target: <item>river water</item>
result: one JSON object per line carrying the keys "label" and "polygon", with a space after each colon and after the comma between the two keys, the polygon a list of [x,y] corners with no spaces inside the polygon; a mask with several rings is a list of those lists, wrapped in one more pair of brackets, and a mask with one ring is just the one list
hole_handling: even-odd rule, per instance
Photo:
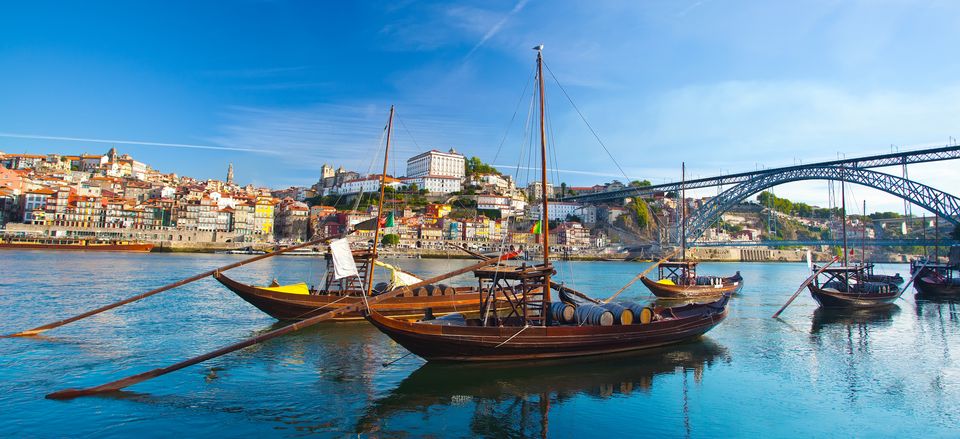
{"label": "river water", "polygon": [[[637,437],[642,435],[700,437],[878,437],[897,436],[960,437],[960,310],[956,303],[916,300],[911,289],[891,310],[871,313],[823,313],[805,291],[778,321],[769,317],[809,274],[804,263],[703,263],[700,273],[728,275],[739,269],[745,279],[744,291],[731,301],[729,318],[697,342],[635,354],[530,364],[428,365],[364,322],[319,325],[134,386],[119,394],[62,401],[45,400],[43,395],[63,388],[92,386],[194,356],[278,327],[274,321],[209,278],[51,331],[42,337],[0,339],[0,437],[122,437],[219,436],[424,437]],[[0,333],[10,333],[69,316],[243,258],[231,255],[82,253],[34,251],[2,251],[0,255]],[[611,262],[560,262],[560,277],[568,286],[603,297],[619,288],[648,264]],[[232,276],[245,282],[297,282],[322,276],[319,258],[277,257],[231,271]],[[391,261],[412,272],[428,275],[452,270],[470,261],[402,259]],[[647,302],[653,298],[638,282],[623,297]],[[877,272],[908,275],[906,265],[881,265]]]}

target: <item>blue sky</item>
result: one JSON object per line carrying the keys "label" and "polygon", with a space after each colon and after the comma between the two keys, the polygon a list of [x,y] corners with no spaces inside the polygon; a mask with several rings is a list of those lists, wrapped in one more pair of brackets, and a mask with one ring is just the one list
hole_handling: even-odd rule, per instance
{"label": "blue sky", "polygon": [[[544,43],[547,63],[629,176],[661,182],[678,178],[680,161],[686,161],[692,176],[739,171],[890,150],[944,144],[960,135],[960,59],[956,55],[960,42],[960,2],[863,1],[747,2],[731,1],[592,2],[524,0],[463,2],[333,2],[311,1],[161,2],[8,2],[0,7],[0,152],[102,152],[114,145],[161,170],[199,177],[222,177],[232,161],[239,181],[279,187],[314,183],[323,162],[366,172],[378,146],[389,105],[396,104],[399,116],[392,169],[403,172],[403,159],[428,148],[456,150],[504,165],[519,164],[526,104],[509,124],[533,66],[533,45]],[[556,87],[547,82],[559,180],[582,186],[623,177]],[[943,163],[912,168],[911,177],[952,193],[960,193],[956,164]],[[825,205],[825,184],[807,182],[779,187],[776,194]],[[899,200],[859,187],[856,195],[878,209],[903,209]],[[509,125],[506,143],[497,153]]]}

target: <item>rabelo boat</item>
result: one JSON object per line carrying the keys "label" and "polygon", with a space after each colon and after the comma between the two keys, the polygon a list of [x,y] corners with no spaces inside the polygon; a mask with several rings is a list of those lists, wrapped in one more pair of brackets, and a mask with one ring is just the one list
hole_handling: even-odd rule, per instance
{"label": "rabelo boat", "polygon": [[[557,272],[551,262],[549,245],[543,245],[543,261],[538,264],[509,265],[503,262],[473,271],[481,296],[478,319],[458,314],[412,322],[388,317],[374,308],[368,310],[367,319],[384,333],[413,353],[429,361],[487,361],[520,360],[573,357],[640,350],[696,339],[720,323],[727,315],[728,294],[710,303],[663,308],[641,307],[637,313],[625,312],[629,305],[598,302],[578,292],[585,300],[579,303],[552,300],[551,289],[558,288],[562,294],[573,290],[550,281]],[[540,152],[542,204],[539,230],[541,242],[546,243],[549,232],[547,193],[547,146],[545,128],[542,46],[537,46],[537,77],[540,107]],[[508,306],[506,312],[499,311],[504,303]],[[503,299],[494,292],[504,292]]]}

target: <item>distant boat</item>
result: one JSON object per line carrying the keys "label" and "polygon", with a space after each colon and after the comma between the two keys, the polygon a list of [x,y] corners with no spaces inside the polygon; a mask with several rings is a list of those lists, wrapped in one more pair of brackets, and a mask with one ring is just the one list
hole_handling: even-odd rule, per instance
{"label": "distant boat", "polygon": [[713,276],[697,276],[696,271],[697,262],[689,261],[668,261],[658,265],[658,280],[653,280],[645,276],[641,278],[641,282],[657,297],[668,299],[679,299],[713,297],[718,297],[725,294],[735,294],[743,288],[743,279],[739,271],[732,276],[725,277]]}
{"label": "distant boat", "polygon": [[214,253],[221,254],[234,254],[251,255],[255,255],[264,254],[267,252],[260,250],[256,250],[251,247],[248,247],[243,249],[237,249],[217,251]]}
{"label": "distant boat", "polygon": [[891,282],[871,280],[872,270],[872,265],[865,264],[855,265],[847,265],[847,257],[848,253],[847,242],[845,187],[844,180],[841,179],[841,200],[843,247],[843,266],[820,268],[815,266],[811,267],[815,275],[812,279],[808,279],[807,287],[815,301],[822,307],[829,308],[873,308],[890,306],[899,298],[902,293],[897,285]]}
{"label": "distant boat", "polygon": [[866,268],[862,265],[851,266],[829,267],[824,270],[807,286],[811,294],[821,307],[836,308],[865,308],[889,306],[902,294],[895,284],[884,282],[873,282],[865,280]]}
{"label": "distant boat", "polygon": [[31,249],[56,250],[103,251],[132,252],[149,252],[154,248],[154,244],[139,242],[104,240],[56,237],[7,237],[0,240],[0,249],[18,249],[22,250]]}

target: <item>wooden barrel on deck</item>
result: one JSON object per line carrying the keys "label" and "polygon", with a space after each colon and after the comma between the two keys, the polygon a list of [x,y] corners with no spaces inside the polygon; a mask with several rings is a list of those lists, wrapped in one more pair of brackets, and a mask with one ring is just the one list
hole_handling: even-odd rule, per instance
{"label": "wooden barrel on deck", "polygon": [[583,324],[599,326],[610,326],[614,324],[614,317],[612,313],[606,309],[598,305],[590,304],[576,306],[575,313],[575,320],[577,324]]}
{"label": "wooden barrel on deck", "polygon": [[603,303],[601,306],[609,311],[614,315],[614,324],[627,325],[633,324],[634,319],[634,314],[630,309],[618,303]]}
{"label": "wooden barrel on deck", "polygon": [[574,322],[575,308],[568,304],[561,302],[552,302],[550,308],[550,314],[552,322],[563,323],[570,323]]}
{"label": "wooden barrel on deck", "polygon": [[450,295],[454,295],[456,290],[452,287],[445,284],[441,284],[437,285],[439,292],[440,293],[434,293],[445,296]]}
{"label": "wooden barrel on deck", "polygon": [[426,286],[422,286],[424,287],[419,287],[414,289],[413,291],[413,295],[417,297],[424,297],[430,295]]}

